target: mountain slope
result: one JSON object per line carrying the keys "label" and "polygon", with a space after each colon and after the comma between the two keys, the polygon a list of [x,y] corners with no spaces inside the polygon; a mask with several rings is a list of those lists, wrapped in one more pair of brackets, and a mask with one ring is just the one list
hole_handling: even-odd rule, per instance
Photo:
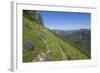
{"label": "mountain slope", "polygon": [[32,62],[36,61],[34,62],[41,61],[53,61],[68,60],[75,60],[84,59],[88,59],[88,57],[82,53],[80,51],[69,44],[65,42],[58,37],[56,36],[44,26],[39,23],[35,20],[33,21],[31,20],[27,17],[23,17],[23,62]]}
{"label": "mountain slope", "polygon": [[46,61],[53,61],[68,60],[75,60],[84,59],[88,59],[88,58],[85,54],[81,53],[78,49],[72,46],[66,42],[65,42],[57,36],[51,31],[44,26],[43,24],[42,17],[38,12],[38,11],[27,10],[23,10],[23,62],[31,62]]}

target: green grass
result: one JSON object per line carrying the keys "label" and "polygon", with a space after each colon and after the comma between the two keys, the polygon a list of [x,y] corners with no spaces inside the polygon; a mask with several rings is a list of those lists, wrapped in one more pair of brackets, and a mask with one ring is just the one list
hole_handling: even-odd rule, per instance
{"label": "green grass", "polygon": [[[84,59],[88,59],[88,57],[84,54],[80,52],[80,51],[69,44],[65,42],[58,37],[56,36],[45,27],[44,26],[40,24],[35,21],[32,21],[26,17],[24,17],[23,20],[23,41],[27,40],[31,40],[35,47],[31,50],[24,45],[23,46],[23,62],[32,62],[32,60],[36,59],[37,55],[41,53],[39,52],[47,52],[45,51],[49,50],[51,51],[46,60],[49,61],[47,60],[52,61],[68,60],[67,59],[67,58],[63,58],[63,56],[61,52],[61,49],[65,55],[66,53],[66,55],[70,61],[71,60],[75,60]],[[39,34],[40,33],[42,33],[44,36],[43,40],[40,39]],[[49,47],[47,48],[48,47],[43,47],[43,45],[47,45]]]}

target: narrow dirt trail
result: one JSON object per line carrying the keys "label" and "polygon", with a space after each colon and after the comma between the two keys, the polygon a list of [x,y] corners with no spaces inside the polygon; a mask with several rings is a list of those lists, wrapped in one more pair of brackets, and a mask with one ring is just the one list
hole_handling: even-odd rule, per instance
{"label": "narrow dirt trail", "polygon": [[66,54],[62,49],[63,48],[58,49],[60,50],[63,60],[68,60],[68,58]]}
{"label": "narrow dirt trail", "polygon": [[[63,61],[64,60],[68,60],[68,56],[67,55],[64,51],[62,45],[59,45],[60,48],[59,49],[61,53]],[[58,44],[60,44],[59,41]],[[57,39],[58,39],[58,38],[57,37]]]}

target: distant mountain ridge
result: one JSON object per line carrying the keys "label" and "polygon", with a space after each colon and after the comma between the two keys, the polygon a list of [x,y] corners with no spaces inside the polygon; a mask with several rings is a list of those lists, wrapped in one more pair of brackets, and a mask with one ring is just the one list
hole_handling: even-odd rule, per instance
{"label": "distant mountain ridge", "polygon": [[75,32],[82,32],[86,31],[86,32],[91,30],[89,29],[83,29],[71,30],[65,30],[53,29],[54,30],[50,30],[52,31],[59,34],[60,33],[61,34],[65,34],[65,35],[74,33]]}

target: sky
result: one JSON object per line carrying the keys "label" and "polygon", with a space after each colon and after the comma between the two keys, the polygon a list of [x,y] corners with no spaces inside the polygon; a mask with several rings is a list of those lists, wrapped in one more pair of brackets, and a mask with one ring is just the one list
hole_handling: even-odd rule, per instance
{"label": "sky", "polygon": [[49,11],[39,11],[43,19],[43,22],[46,27],[50,29],[54,29],[65,30],[71,30],[86,29],[90,29],[91,21],[91,13],[86,13],[72,12],[63,12]]}

